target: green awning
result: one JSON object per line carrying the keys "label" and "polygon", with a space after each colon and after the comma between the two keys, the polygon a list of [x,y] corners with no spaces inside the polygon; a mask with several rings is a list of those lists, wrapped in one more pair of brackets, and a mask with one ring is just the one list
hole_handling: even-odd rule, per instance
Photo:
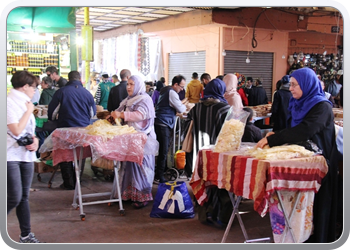
{"label": "green awning", "polygon": [[28,31],[33,30],[39,33],[67,33],[75,28],[75,24],[76,18],[75,13],[76,7],[19,7],[12,10],[9,14],[7,20],[7,31]]}

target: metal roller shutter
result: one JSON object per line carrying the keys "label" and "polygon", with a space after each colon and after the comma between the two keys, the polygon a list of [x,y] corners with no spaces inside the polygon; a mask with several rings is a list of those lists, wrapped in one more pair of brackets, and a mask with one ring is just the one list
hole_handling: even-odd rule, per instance
{"label": "metal roller shutter", "polygon": [[190,82],[192,79],[192,74],[193,72],[197,72],[200,78],[201,74],[205,73],[206,63],[205,61],[206,53],[205,51],[197,51],[197,56],[194,51],[192,52],[185,52],[169,54],[169,68],[168,83],[171,84],[171,81],[174,76],[179,74],[183,75],[186,79],[186,84]]}
{"label": "metal roller shutter", "polygon": [[274,54],[269,52],[254,52],[249,54],[250,63],[246,63],[247,51],[226,51],[226,55],[224,59],[224,74],[233,73],[238,73],[242,74],[246,77],[251,76],[254,80],[259,77],[262,81],[264,89],[266,90],[269,101],[271,101],[272,88],[273,66],[273,62]]}

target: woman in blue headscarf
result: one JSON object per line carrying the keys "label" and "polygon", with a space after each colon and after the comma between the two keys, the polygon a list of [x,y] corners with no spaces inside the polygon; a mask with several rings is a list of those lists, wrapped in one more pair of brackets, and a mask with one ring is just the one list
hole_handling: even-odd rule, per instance
{"label": "woman in blue headscarf", "polygon": [[206,85],[206,86],[204,90],[204,96],[201,100],[202,102],[206,100],[209,101],[210,101],[210,99],[215,102],[220,102],[227,103],[227,101],[224,96],[224,95],[226,91],[226,83],[221,80],[217,78],[216,78],[212,80]]}
{"label": "woman in blue headscarf", "polygon": [[[196,157],[199,150],[202,146],[209,145],[214,145],[230,108],[230,106],[224,96],[226,89],[226,83],[217,78],[210,81],[206,86],[204,90],[204,95],[200,102],[195,104],[188,114],[188,118],[193,120],[193,128],[192,132],[194,136],[194,143],[195,150],[187,154],[186,155],[186,163],[185,170],[192,173],[192,155]],[[198,214],[199,220],[203,223],[207,223],[212,225],[221,226],[228,223],[232,210],[232,204],[226,190],[215,187],[208,187],[207,191],[208,201],[202,206],[198,207]],[[218,209],[221,212],[214,212]]]}
{"label": "woman in blue headscarf", "polygon": [[314,232],[307,241],[320,243],[336,241],[335,230],[337,210],[337,170],[337,148],[335,138],[335,132],[334,119],[331,102],[326,99],[322,90],[321,84],[314,71],[308,68],[301,68],[293,72],[290,76],[290,90],[292,94],[289,104],[289,108],[290,116],[288,120],[287,128],[279,131],[270,133],[264,138],[258,142],[257,147],[261,148],[268,144],[271,147],[286,144],[293,144],[310,140],[318,146],[328,163],[328,173],[322,180],[322,184],[314,199],[313,218]]}
{"label": "woman in blue headscarf", "polygon": [[141,77],[135,75],[128,78],[127,87],[128,97],[122,101],[118,109],[110,113],[115,118],[122,118],[126,124],[135,128],[139,132],[145,133],[148,137],[147,141],[144,148],[144,156],[142,165],[132,162],[123,162],[120,171],[123,175],[123,180],[121,184],[122,200],[131,200],[134,207],[139,208],[146,206],[150,200],[153,200],[152,193],[151,194],[154,175],[155,155],[158,151],[158,144],[154,130],[154,123],[155,113],[152,98],[146,93],[145,84]]}

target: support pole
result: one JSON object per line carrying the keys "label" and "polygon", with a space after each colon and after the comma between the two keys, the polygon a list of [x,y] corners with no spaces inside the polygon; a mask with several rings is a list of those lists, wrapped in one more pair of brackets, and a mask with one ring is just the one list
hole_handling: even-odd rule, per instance
{"label": "support pole", "polygon": [[[85,86],[89,91],[90,87],[90,64],[91,58],[89,55],[88,51],[91,50],[92,52],[92,47],[88,48],[89,45],[92,44],[92,36],[90,36],[86,34],[84,36],[82,33],[82,37],[84,38],[84,45],[83,45],[85,49],[85,58],[82,59],[85,59]],[[89,27],[89,7],[84,7],[84,27]],[[82,31],[85,30],[83,27]]]}

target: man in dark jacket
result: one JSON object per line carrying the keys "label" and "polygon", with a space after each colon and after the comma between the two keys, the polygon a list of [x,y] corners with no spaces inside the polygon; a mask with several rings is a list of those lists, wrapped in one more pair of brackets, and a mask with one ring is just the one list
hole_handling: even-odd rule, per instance
{"label": "man in dark jacket", "polygon": [[[57,128],[70,127],[85,127],[90,124],[90,120],[96,113],[96,106],[93,97],[90,92],[83,87],[81,80],[80,73],[76,71],[71,71],[68,75],[69,80],[65,87],[57,90],[48,106],[48,120],[57,120]],[[59,164],[64,182],[60,187],[64,189],[71,190],[75,188],[75,173],[73,169],[73,162],[64,162]],[[81,172],[83,171],[84,165],[83,161]]]}
{"label": "man in dark jacket", "polygon": [[131,74],[130,70],[126,69],[123,69],[120,73],[121,82],[116,86],[112,87],[109,94],[107,106],[107,110],[111,112],[118,108],[122,100],[124,100],[128,95],[126,88],[127,82]]}
{"label": "man in dark jacket", "polygon": [[250,94],[249,92],[248,100],[249,106],[255,106],[264,104],[268,104],[268,98],[265,90],[262,85],[262,83],[258,78],[256,81],[256,87],[251,89]]}

